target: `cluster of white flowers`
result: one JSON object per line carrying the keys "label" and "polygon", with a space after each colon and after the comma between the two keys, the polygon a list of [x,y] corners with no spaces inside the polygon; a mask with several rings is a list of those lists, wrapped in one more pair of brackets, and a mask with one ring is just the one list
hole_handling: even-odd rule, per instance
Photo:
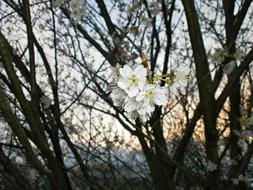
{"label": "cluster of white flowers", "polygon": [[212,61],[218,64],[221,64],[225,59],[226,58],[234,58],[236,60],[240,61],[242,58],[242,54],[240,50],[238,49],[236,49],[235,53],[231,54],[230,55],[226,49],[218,49],[220,48],[214,50],[216,51],[213,53],[211,57]]}
{"label": "cluster of white flowers", "polygon": [[187,83],[188,76],[190,71],[189,68],[184,65],[181,65],[177,68],[172,69],[172,71],[169,78],[167,79],[167,83],[170,84],[170,92],[171,94],[175,94],[177,90],[178,89],[182,87],[186,87]]}
{"label": "cluster of white flowers", "polygon": [[[155,109],[155,106],[165,106],[168,101],[169,89],[170,87],[175,89],[181,85],[174,82],[184,80],[187,75],[184,71],[174,71],[170,74],[165,76],[161,76],[157,75],[154,81],[151,81],[150,76],[150,71],[141,64],[132,65],[126,65],[122,68],[118,66],[114,69],[114,86],[111,95],[114,105],[123,108],[124,110],[130,117],[132,119],[140,118],[142,122],[146,122],[152,115]],[[160,80],[168,80],[169,82],[164,86],[160,86]]]}
{"label": "cluster of white flowers", "polygon": [[238,60],[239,62],[242,58],[242,55],[240,51],[241,50],[236,49],[235,53],[231,54],[228,53],[227,50],[221,49],[216,49],[214,53],[212,54],[211,58],[213,62],[217,64],[221,64],[226,58],[231,58],[235,59],[227,63],[223,66],[223,70],[224,74],[229,75],[230,75],[235,68],[236,68],[237,62]]}

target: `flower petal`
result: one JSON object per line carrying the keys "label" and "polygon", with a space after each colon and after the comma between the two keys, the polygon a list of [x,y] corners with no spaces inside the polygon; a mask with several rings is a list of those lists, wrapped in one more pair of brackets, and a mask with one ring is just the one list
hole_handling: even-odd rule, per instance
{"label": "flower petal", "polygon": [[139,88],[136,86],[135,86],[132,88],[127,92],[129,97],[135,97],[139,92]]}
{"label": "flower petal", "polygon": [[120,78],[117,84],[118,84],[119,88],[126,90],[128,87],[128,80],[124,78]]}
{"label": "flower petal", "polygon": [[129,78],[133,73],[132,69],[127,65],[123,66],[125,67],[119,69],[119,72],[121,76],[125,78]]}
{"label": "flower petal", "polygon": [[143,81],[139,81],[138,86],[140,90],[143,90],[147,84],[146,79]]}
{"label": "flower petal", "polygon": [[154,103],[159,106],[164,105],[166,105],[167,101],[167,97],[163,94],[161,94],[157,96],[154,98]]}
{"label": "flower petal", "polygon": [[154,90],[155,91],[155,95],[153,100],[155,104],[160,106],[161,105],[166,105],[167,103],[167,90],[168,89],[159,87]]}
{"label": "flower petal", "polygon": [[134,75],[141,80],[141,79],[146,80],[147,73],[147,69],[145,69],[143,65],[139,65],[139,67],[138,65],[134,71]]}

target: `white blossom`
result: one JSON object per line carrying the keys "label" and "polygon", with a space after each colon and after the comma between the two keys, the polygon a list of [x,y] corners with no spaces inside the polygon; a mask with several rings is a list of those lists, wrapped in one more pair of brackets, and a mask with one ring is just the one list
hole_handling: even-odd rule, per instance
{"label": "white blossom", "polygon": [[137,95],[141,89],[142,90],[145,87],[146,83],[147,71],[142,64],[138,66],[134,69],[131,68],[127,65],[123,66],[125,67],[119,69],[120,75],[118,83],[118,85],[121,89],[125,90],[129,97],[133,97]]}
{"label": "white blossom", "polygon": [[[168,90],[167,86],[162,87],[158,84],[156,80],[152,82],[148,76],[148,69],[141,64],[137,65],[129,64],[121,68],[117,65],[113,70],[113,75],[112,77],[114,84],[110,95],[115,106],[121,107],[131,119],[135,119],[139,118],[143,123],[150,119],[155,109],[155,106],[166,106],[168,99]],[[160,78],[159,80],[159,81],[163,78]]]}
{"label": "white blossom", "polygon": [[154,84],[149,84],[137,95],[136,100],[139,101],[144,101],[144,104],[148,104],[162,106],[166,105],[167,101],[167,89]]}
{"label": "white blossom", "polygon": [[128,118],[130,118],[134,120],[138,118],[140,118],[140,116],[136,110],[135,110],[131,112],[128,112],[127,114]]}
{"label": "white blossom", "polygon": [[186,66],[184,65],[179,66],[174,72],[175,72],[175,82],[178,82],[181,86],[185,86],[185,82],[187,81],[189,73],[190,73],[190,69]]}
{"label": "white blossom", "polygon": [[228,54],[225,50],[221,49],[216,49],[214,53],[213,54],[212,56],[211,54],[211,58],[214,63],[221,64],[224,60],[224,59]]}
{"label": "white blossom", "polygon": [[182,88],[180,87],[185,87],[187,84],[188,77],[190,72],[190,70],[187,66],[183,65],[182,65],[175,69],[172,69],[172,77],[170,77],[169,81],[170,85],[169,83],[170,93],[172,94],[174,94],[178,91],[176,90]]}
{"label": "white blossom", "polygon": [[142,104],[141,102],[136,101],[136,98],[125,98],[124,106],[124,110],[129,113],[136,111],[134,110],[139,110],[141,108]]}
{"label": "white blossom", "polygon": [[123,105],[125,97],[126,97],[126,95],[125,91],[120,88],[117,86],[115,86],[110,95],[112,99],[115,106],[121,107]]}
{"label": "white blossom", "polygon": [[226,58],[233,58],[238,61],[240,61],[242,57],[242,54],[240,50],[238,49],[237,48],[235,52],[230,54],[226,49],[216,49],[214,53],[213,54],[212,56],[211,54],[211,58],[214,63],[221,64],[225,59]]}
{"label": "white blossom", "polygon": [[139,110],[138,111],[139,116],[140,114],[140,119],[144,122],[146,122],[151,116],[155,109],[155,105],[146,103],[143,103]]}

